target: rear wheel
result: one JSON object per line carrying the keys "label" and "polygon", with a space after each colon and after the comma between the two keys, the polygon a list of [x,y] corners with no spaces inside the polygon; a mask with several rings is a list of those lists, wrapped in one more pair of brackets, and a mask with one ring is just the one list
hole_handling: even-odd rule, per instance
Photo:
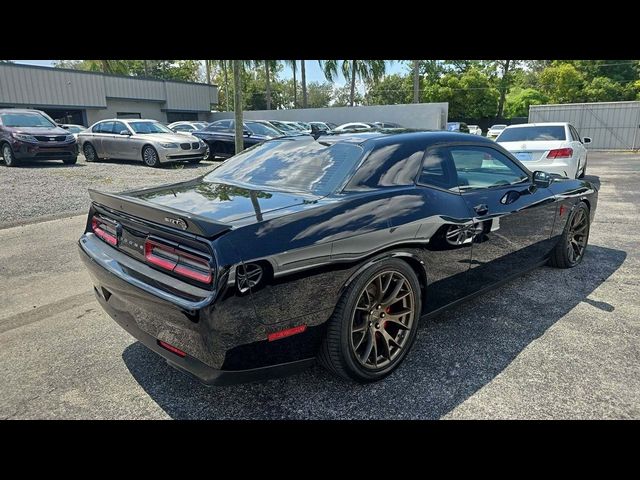
{"label": "rear wheel", "polygon": [[2,147],[2,155],[4,159],[5,165],[8,167],[12,167],[16,166],[17,162],[15,158],[15,156],[11,147],[8,143],[4,143]]}
{"label": "rear wheel", "polygon": [[87,162],[94,162],[99,160],[97,153],[95,149],[92,144],[89,143],[85,143],[83,147],[83,153]]}
{"label": "rear wheel", "polygon": [[156,150],[152,146],[148,145],[143,148],[142,154],[144,163],[148,166],[153,167],[158,167],[160,164],[159,158]]}
{"label": "rear wheel", "polygon": [[420,288],[417,276],[408,264],[398,259],[386,259],[368,268],[349,286],[340,299],[332,317],[328,322],[327,333],[319,355],[320,362],[329,370],[336,375],[362,383],[380,380],[395,370],[405,357],[415,338],[420,310]]}
{"label": "rear wheel", "polygon": [[582,202],[576,206],[566,224],[562,236],[552,252],[549,262],[551,266],[559,268],[571,268],[579,264],[582,260],[588,243],[588,239],[590,228],[590,221],[589,210],[585,203]]}

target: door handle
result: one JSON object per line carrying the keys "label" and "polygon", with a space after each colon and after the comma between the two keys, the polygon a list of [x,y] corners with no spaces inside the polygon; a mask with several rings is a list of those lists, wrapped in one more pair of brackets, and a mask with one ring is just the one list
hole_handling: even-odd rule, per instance
{"label": "door handle", "polygon": [[479,215],[483,215],[487,214],[489,210],[487,205],[485,204],[480,204],[473,207],[475,212]]}

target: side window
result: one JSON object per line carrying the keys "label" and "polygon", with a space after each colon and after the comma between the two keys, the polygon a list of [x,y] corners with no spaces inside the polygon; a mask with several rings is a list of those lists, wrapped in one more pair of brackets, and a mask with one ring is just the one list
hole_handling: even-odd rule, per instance
{"label": "side window", "polygon": [[447,152],[444,148],[433,148],[428,150],[424,159],[418,182],[423,185],[433,186],[457,192],[458,186],[455,169],[449,160]]}
{"label": "side window", "polygon": [[571,124],[569,127],[572,136],[575,141],[578,141],[582,143],[582,140],[580,136],[576,130]]}
{"label": "side window", "polygon": [[411,144],[391,144],[377,147],[370,153],[348,183],[347,190],[366,190],[383,187],[413,185],[423,156],[423,147]]}
{"label": "side window", "polygon": [[100,133],[104,133],[111,134],[113,133],[113,130],[114,122],[104,122],[102,125],[102,127]]}
{"label": "side window", "polygon": [[99,123],[95,125],[94,125],[92,129],[92,133],[100,133],[102,132],[103,124],[105,123]]}
{"label": "side window", "polygon": [[123,130],[127,130],[127,127],[121,122],[113,122],[112,131],[112,133],[117,134],[121,134],[119,133]]}
{"label": "side window", "polygon": [[455,167],[460,190],[465,190],[515,184],[529,179],[528,174],[509,158],[500,152],[489,147],[475,146],[448,147]]}

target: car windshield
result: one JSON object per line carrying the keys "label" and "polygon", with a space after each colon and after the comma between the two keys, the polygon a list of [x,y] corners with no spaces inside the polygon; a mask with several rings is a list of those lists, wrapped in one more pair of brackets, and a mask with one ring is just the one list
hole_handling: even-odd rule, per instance
{"label": "car windshield", "polygon": [[56,127],[56,125],[42,115],[35,112],[29,112],[27,113],[4,113],[0,114],[3,125],[9,127],[25,127],[48,128]]}
{"label": "car windshield", "polygon": [[255,134],[268,136],[275,137],[281,136],[281,133],[273,128],[264,124],[256,122],[247,122],[246,124],[249,129]]}
{"label": "car windshield", "polygon": [[273,125],[282,131],[293,132],[297,131],[297,130],[290,126],[286,124],[279,122],[272,122]]}
{"label": "car windshield", "polygon": [[332,143],[319,142],[305,136],[274,140],[259,144],[229,159],[205,177],[206,181],[217,183],[228,183],[249,188],[295,191],[322,196],[332,193],[340,186],[357,165],[363,153],[363,149],[358,145],[347,143]]}
{"label": "car windshield", "polygon": [[565,127],[561,125],[555,126],[546,125],[548,126],[525,126],[506,129],[500,134],[496,140],[502,142],[535,141],[543,141],[566,140]]}
{"label": "car windshield", "polygon": [[169,133],[173,134],[174,132],[167,127],[158,122],[129,122],[130,128],[137,134],[150,134],[165,133]]}

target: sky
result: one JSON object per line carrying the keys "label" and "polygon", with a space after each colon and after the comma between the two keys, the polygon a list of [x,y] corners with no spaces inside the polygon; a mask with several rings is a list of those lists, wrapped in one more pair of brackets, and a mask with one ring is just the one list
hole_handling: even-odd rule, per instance
{"label": "sky", "polygon": [[[307,83],[314,82],[321,82],[326,80],[320,68],[317,60],[306,60],[306,75]],[[406,72],[407,68],[404,64],[398,61],[387,62],[387,74]],[[52,67],[54,60],[12,60],[17,63]],[[287,79],[292,77],[292,69],[287,65],[285,65],[280,75],[280,78]],[[345,80],[340,71],[334,82],[337,86],[344,86]],[[300,65],[298,62],[298,79],[300,74]]]}

